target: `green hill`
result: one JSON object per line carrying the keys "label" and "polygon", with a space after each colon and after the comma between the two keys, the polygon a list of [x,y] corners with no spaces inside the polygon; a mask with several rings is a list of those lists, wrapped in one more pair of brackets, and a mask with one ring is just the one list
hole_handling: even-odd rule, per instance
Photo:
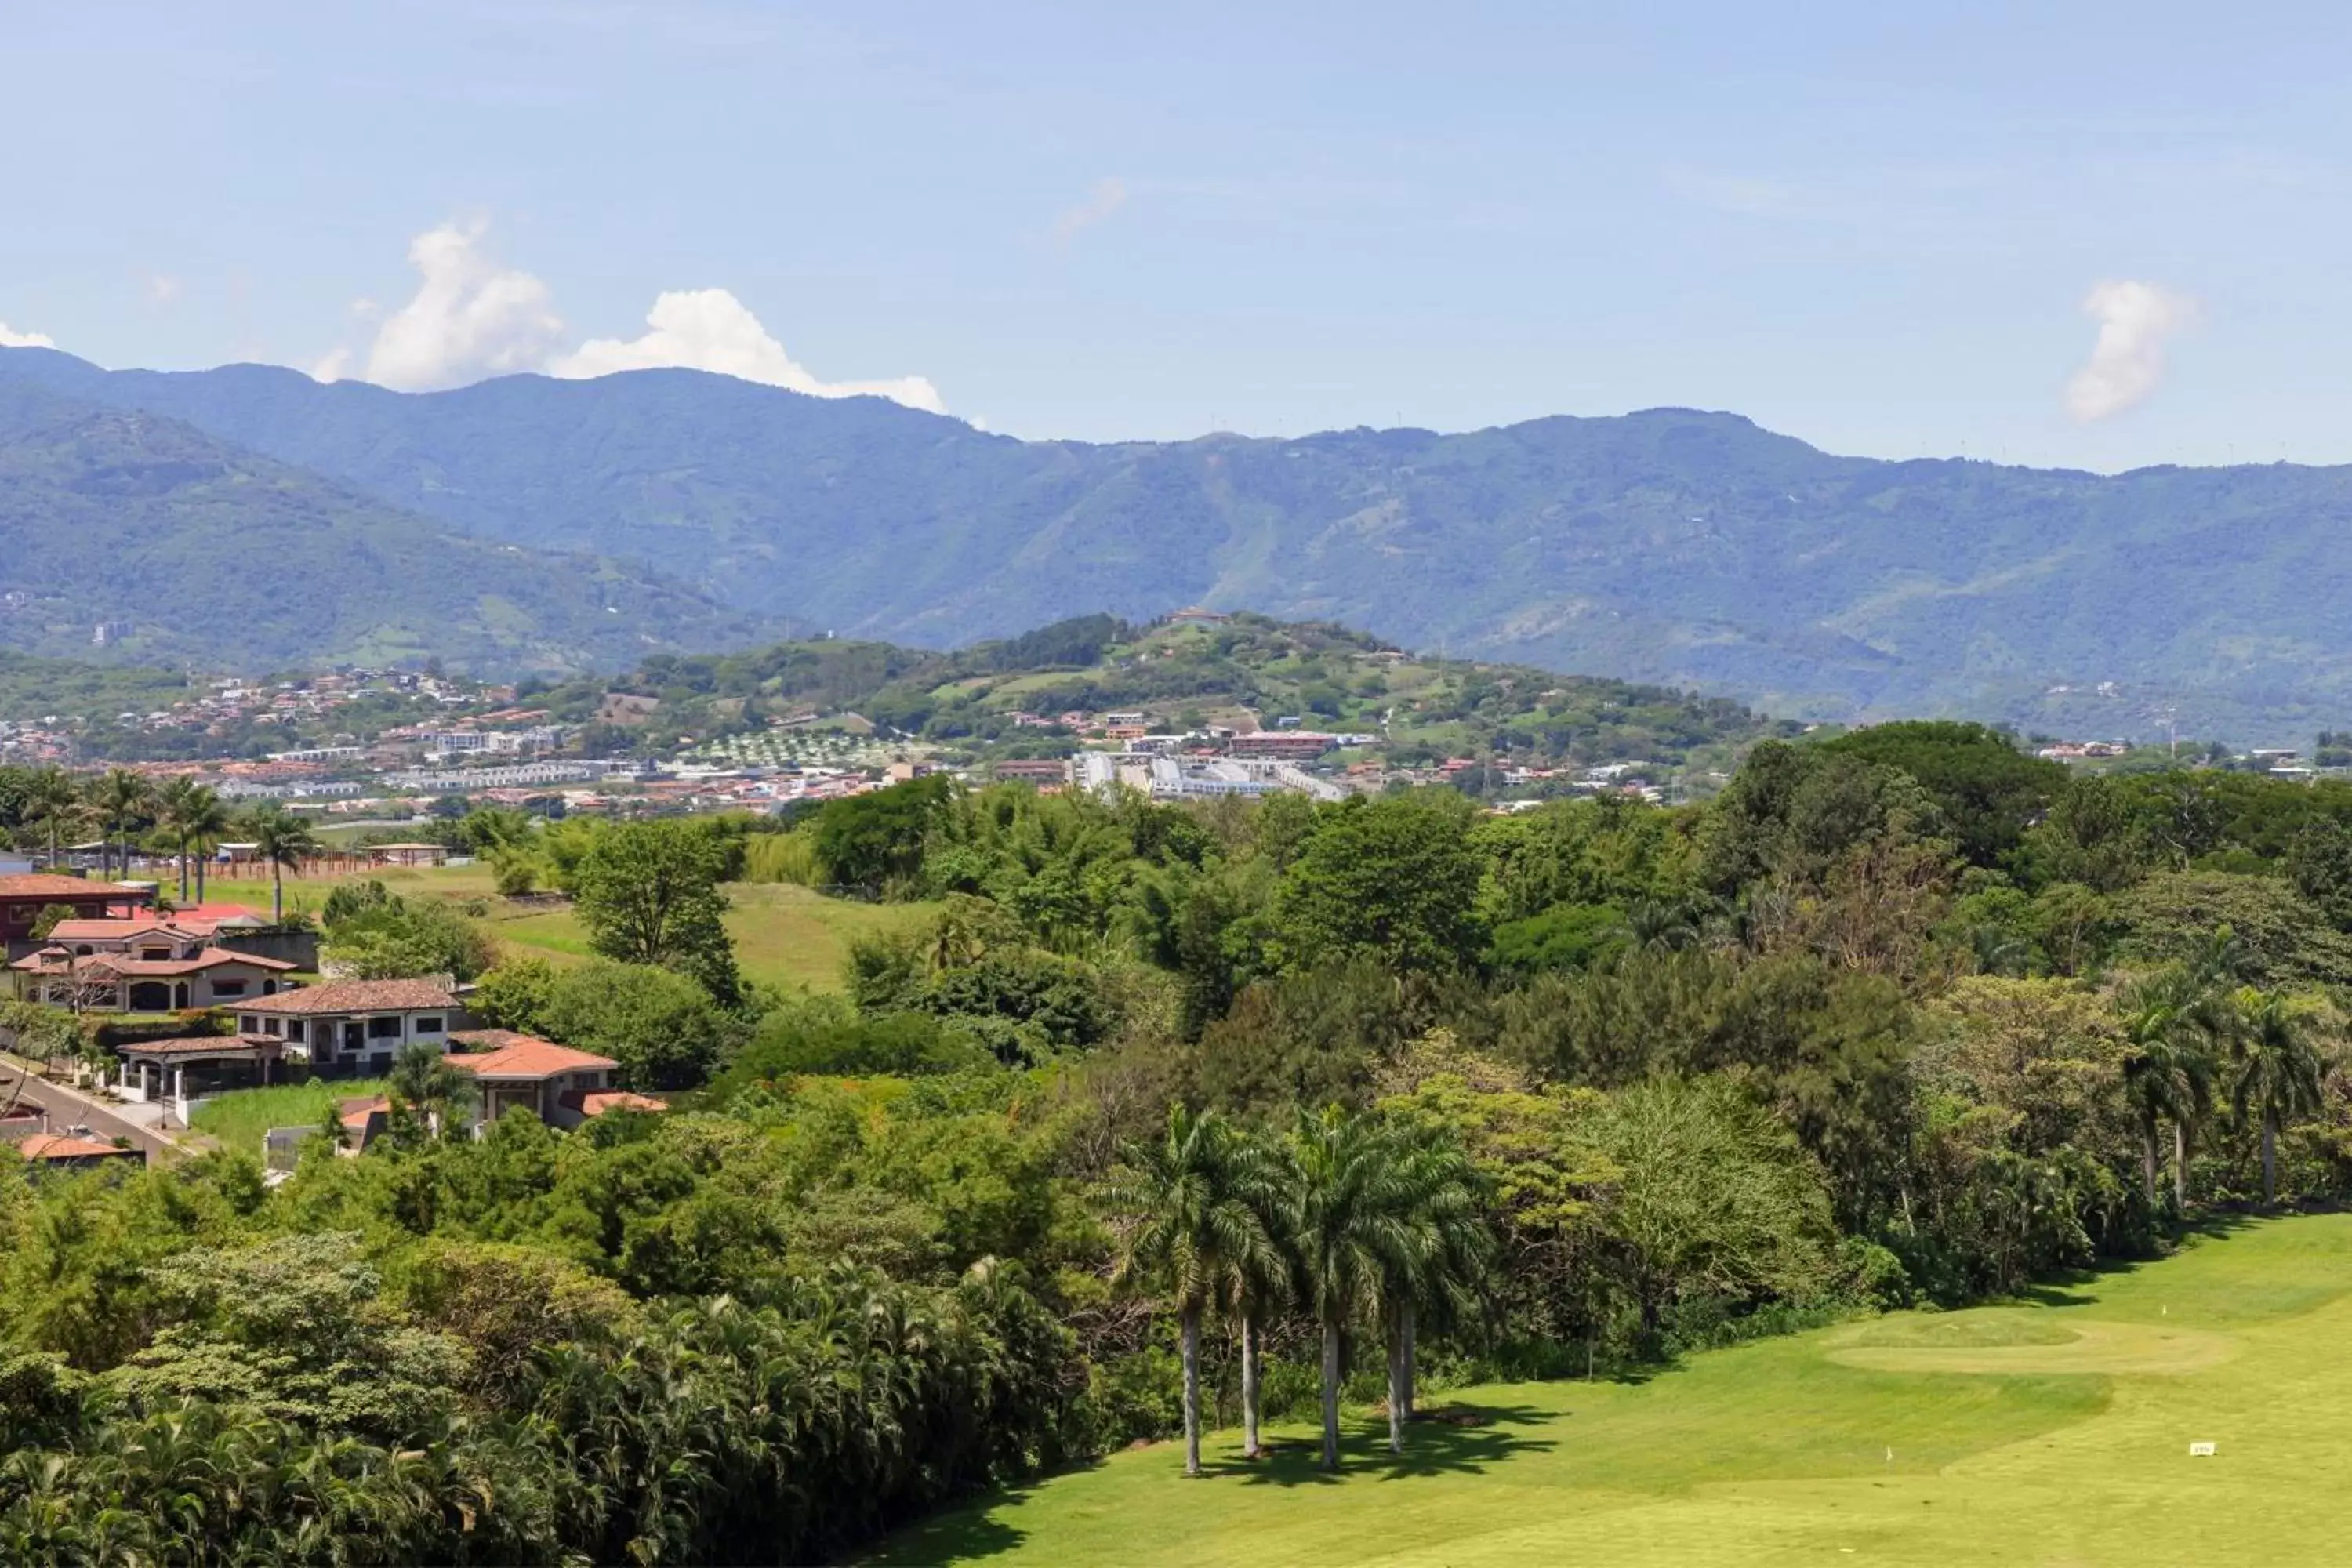
{"label": "green hill", "polygon": [[1633,760],[1726,768],[1738,750],[1764,735],[1794,733],[1801,726],[1767,719],[1728,700],[1611,679],[1558,674],[1528,667],[1414,656],[1366,634],[1324,623],[1284,623],[1245,613],[1206,622],[1182,619],[1134,626],[1100,614],[947,653],[843,639],[790,642],[724,656],[654,656],[625,679],[578,680],[530,692],[529,700],[574,722],[593,721],[612,689],[654,698],[660,705],[646,717],[666,736],[675,731],[704,740],[761,731],[780,721],[850,714],[980,757],[1061,754],[1076,744],[1070,731],[1050,723],[1066,711],[1141,713],[1148,729],[1271,728],[1288,719],[1301,728],[1379,737],[1373,749],[1390,761],[1412,764],[1462,755],[1537,764]]}
{"label": "green hill", "polygon": [[[638,570],[584,553],[523,547],[452,534],[446,524],[349,493],[313,474],[231,446],[174,419],[65,397],[26,384],[0,381],[0,645],[39,655],[249,670],[336,662],[383,664],[439,657],[458,668],[506,672],[622,665],[653,647],[706,647],[751,636],[757,621]],[[92,646],[100,625],[108,627],[102,653]]]}
{"label": "green hill", "polygon": [[522,375],[420,396],[247,365],[194,374],[107,373],[53,352],[0,350],[0,377],[170,416],[446,527],[532,548],[584,549],[677,576],[739,608],[850,636],[948,647],[1097,607],[1138,620],[1188,602],[1368,626],[1410,646],[1725,692],[1782,712],[1834,718],[1950,714],[2101,735],[2158,733],[2168,708],[2188,731],[2263,743],[2352,724],[2352,469],[2272,466],[2096,475],[1958,461],[1879,461],[1831,455],[1727,414],[1662,408],[1615,418],[1549,418],[1469,433],[1357,429],[1282,440],[1219,436],[1181,442],[1024,442],[874,399],[820,400],[692,371],[646,371],[575,384]]}

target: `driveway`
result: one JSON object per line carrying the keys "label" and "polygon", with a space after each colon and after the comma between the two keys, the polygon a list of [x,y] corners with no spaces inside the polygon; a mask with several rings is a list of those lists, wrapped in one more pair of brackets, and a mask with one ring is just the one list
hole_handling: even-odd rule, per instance
{"label": "driveway", "polygon": [[[47,1113],[53,1128],[59,1130],[70,1125],[86,1124],[102,1140],[124,1138],[144,1152],[148,1164],[181,1157],[188,1151],[169,1138],[71,1088],[32,1075],[23,1094],[24,1103]],[[0,1104],[14,1096],[19,1079],[26,1077],[22,1063],[0,1055]]]}

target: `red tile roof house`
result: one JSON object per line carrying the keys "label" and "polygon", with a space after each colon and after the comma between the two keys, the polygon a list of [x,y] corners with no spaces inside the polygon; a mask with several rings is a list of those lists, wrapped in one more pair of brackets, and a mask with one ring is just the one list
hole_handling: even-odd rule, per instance
{"label": "red tile roof house", "polygon": [[289,961],[226,950],[213,942],[217,924],[194,921],[184,927],[167,917],[138,919],[68,920],[58,921],[46,943],[10,963],[17,997],[89,1010],[158,1012],[218,1005],[276,993],[295,965]]}
{"label": "red tile roof house", "polygon": [[287,1059],[305,1063],[314,1078],[372,1076],[388,1071],[400,1047],[412,1040],[426,1040],[446,1052],[451,1034],[471,1023],[459,1000],[440,983],[425,980],[336,981],[236,1004],[238,1034],[282,1040]]}
{"label": "red tile roof house", "polygon": [[143,1163],[143,1156],[139,1150],[67,1134],[37,1133],[18,1140],[16,1146],[21,1157],[35,1165],[53,1169],[87,1169],[127,1159]]}
{"label": "red tile roof house", "polygon": [[0,937],[5,937],[9,959],[21,957],[41,945],[43,941],[33,936],[32,930],[43,910],[54,905],[66,906],[79,919],[135,918],[149,909],[156,897],[152,887],[128,887],[56,873],[0,874]]}
{"label": "red tile roof house", "polygon": [[[509,1030],[488,1029],[454,1033],[450,1044],[467,1048],[447,1055],[448,1065],[473,1077],[478,1088],[472,1129],[478,1133],[513,1109],[523,1108],[547,1125],[567,1130],[614,1110],[663,1112],[667,1103],[656,1098],[605,1087],[617,1062]],[[344,1131],[344,1153],[362,1153],[389,1126],[390,1100],[386,1097],[356,1097],[338,1101],[338,1115]]]}
{"label": "red tile roof house", "polygon": [[518,1105],[529,1110],[546,1125],[567,1129],[614,1108],[662,1111],[667,1105],[657,1099],[610,1089],[611,1076],[619,1067],[614,1060],[509,1030],[490,1029],[457,1033],[451,1042],[463,1049],[447,1057],[449,1065],[472,1076],[478,1087],[477,1125],[487,1126]]}

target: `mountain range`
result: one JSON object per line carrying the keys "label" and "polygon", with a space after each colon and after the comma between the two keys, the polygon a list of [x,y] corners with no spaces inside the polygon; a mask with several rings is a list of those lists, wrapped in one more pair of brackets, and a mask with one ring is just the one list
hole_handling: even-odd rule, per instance
{"label": "mountain range", "polygon": [[[30,539],[121,508],[151,553],[184,533],[216,551],[247,527],[331,577],[339,563],[382,559],[431,604],[414,614],[379,595],[298,605],[272,644],[433,652],[476,666],[602,664],[652,647],[709,647],[780,628],[949,646],[1097,610],[1140,619],[1188,603],[1358,624],[1406,645],[1722,692],[1793,717],[1956,714],[2095,736],[2181,731],[2261,742],[2352,723],[2352,469],[2282,465],[2100,475],[1956,460],[1887,461],[1831,455],[1733,415],[1664,408],[1612,418],[1555,417],[1470,433],[1356,429],[1281,440],[1218,435],[1181,442],[1023,441],[873,398],[823,400],[694,371],[645,371],[574,383],[522,375],[418,395],[248,364],[197,373],[108,372],[50,350],[0,350],[0,542],[20,562]],[[98,591],[45,555],[42,580],[82,605]],[[168,603],[121,616],[165,647]],[[0,614],[0,644],[60,651],[19,632]]]}

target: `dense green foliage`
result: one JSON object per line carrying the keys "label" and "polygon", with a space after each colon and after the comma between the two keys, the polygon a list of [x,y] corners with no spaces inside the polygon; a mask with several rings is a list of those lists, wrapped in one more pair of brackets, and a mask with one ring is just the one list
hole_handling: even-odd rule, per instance
{"label": "dense green foliage", "polygon": [[[842,1551],[959,1491],[1240,1414],[1246,1423],[1384,1398],[1401,1449],[1420,1385],[1620,1366],[1889,1304],[1960,1305],[2105,1258],[2152,1256],[2210,1205],[2352,1197],[2352,1129],[2334,988],[2352,978],[2342,889],[2352,792],[2227,774],[2062,778],[2003,759],[1988,731],[1909,725],[1851,743],[1761,743],[1717,798],[1669,808],[1614,796],[1490,816],[1445,790],[1317,806],[1297,796],[1195,807],[919,782],[783,831],[818,860],[876,870],[862,896],[928,900],[922,919],[853,946],[840,999],[712,991],[698,971],[722,946],[668,940],[573,966],[508,962],[485,973],[470,1005],[487,1019],[614,1057],[626,1083],[673,1095],[667,1116],[615,1112],[564,1135],[512,1112],[478,1141],[447,1135],[460,1091],[424,1052],[395,1065],[399,1128],[361,1160],[314,1149],[279,1189],[233,1157],[140,1175],[40,1181],[0,1165],[0,1382],[17,1458],[0,1469],[1,1541],[28,1561],[247,1554],[326,1560],[358,1539],[388,1559],[801,1558]],[[494,828],[608,911],[609,931],[697,930],[722,876],[761,858],[749,822],[567,823]],[[401,907],[362,888],[330,910],[330,935],[407,930]],[[203,1468],[223,1452],[272,1479],[246,1503]]]}

